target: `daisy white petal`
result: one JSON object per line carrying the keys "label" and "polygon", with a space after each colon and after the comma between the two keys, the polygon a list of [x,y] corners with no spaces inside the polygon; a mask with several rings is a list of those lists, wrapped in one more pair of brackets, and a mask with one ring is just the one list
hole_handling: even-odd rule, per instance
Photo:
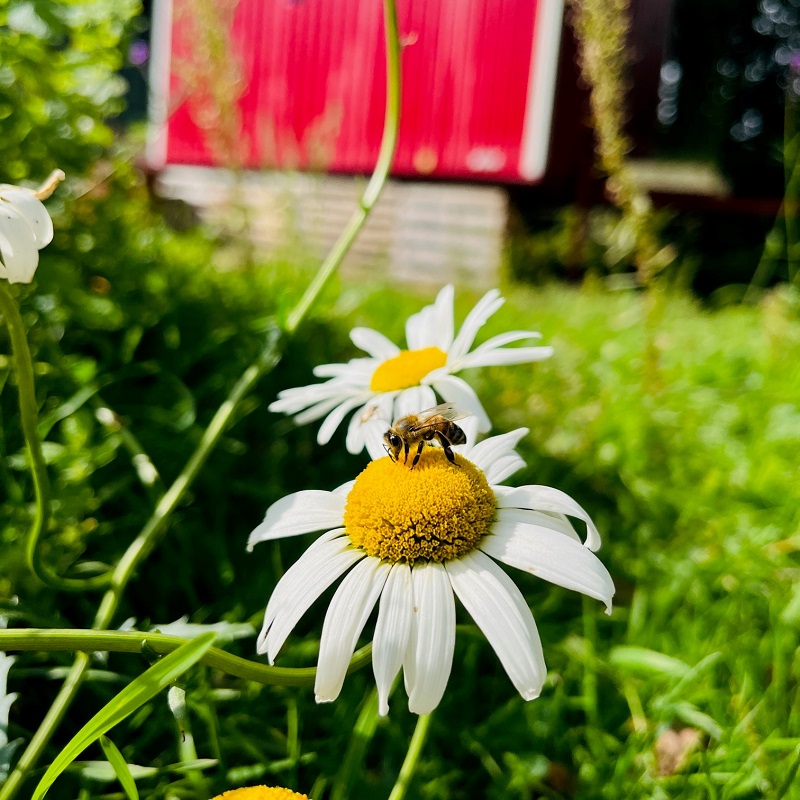
{"label": "daisy white petal", "polygon": [[261,654],[267,653],[271,665],[285,641],[300,619],[320,595],[341,575],[365,556],[363,552],[352,547],[349,538],[342,535],[345,531],[341,528],[323,535],[311,545],[278,582],[266,608],[262,629],[257,641],[257,651]]}
{"label": "daisy white petal", "polygon": [[383,437],[388,427],[388,424],[371,421],[364,426],[363,434],[364,436],[364,445],[371,459],[374,460],[384,457],[386,454]]}
{"label": "daisy white petal", "polygon": [[478,430],[483,433],[488,432],[491,428],[491,423],[476,393],[464,380],[453,375],[442,375],[431,382],[438,393],[448,402],[452,402],[460,408],[473,414],[478,419]]}
{"label": "daisy white petal", "polygon": [[289,495],[279,500],[269,507],[264,520],[250,535],[247,546],[248,551],[252,551],[255,544],[269,540],[297,535],[342,526],[346,498],[331,492],[316,490],[306,490]]}
{"label": "daisy white petal", "polygon": [[[504,434],[493,436],[481,442],[475,444],[463,453],[475,464],[485,472],[491,469],[494,463],[505,456],[514,455],[516,444],[529,433],[529,428],[519,428]],[[489,479],[490,484],[500,482]]]}
{"label": "daisy white petal", "polygon": [[353,398],[351,398],[339,404],[325,419],[318,432],[317,438],[317,442],[321,445],[327,444],[330,439],[343,420],[347,413],[351,411],[358,406],[363,406],[364,402],[363,394]]}
{"label": "daisy white petal", "polygon": [[[295,416],[295,422],[299,425],[306,424],[326,416],[336,408],[344,401],[348,399],[349,392],[343,391],[336,396],[329,398],[316,404]],[[359,402],[363,402],[363,397],[358,396]]]}
{"label": "daisy white petal", "polygon": [[313,373],[316,377],[325,378],[335,378],[347,381],[356,381],[363,380],[364,377],[369,378],[380,363],[380,360],[371,358],[363,358],[359,359],[352,359],[344,364],[330,364],[320,365],[314,368]]}
{"label": "daisy white petal", "polygon": [[416,414],[422,411],[430,408],[436,405],[437,401],[434,391],[428,386],[416,386],[404,390],[395,400],[394,417],[398,418],[412,414]]}
{"label": "daisy white petal", "polygon": [[278,393],[278,398],[267,407],[271,412],[293,414],[301,410],[332,399],[342,400],[346,398],[341,396],[343,387],[331,381],[326,383],[294,388],[283,390]]}
{"label": "daisy white petal", "polygon": [[497,484],[504,480],[526,466],[526,463],[518,454],[514,453],[502,457],[496,460],[486,472],[487,480],[493,485]]}
{"label": "daisy white petal", "polygon": [[490,558],[479,551],[475,551],[459,559],[447,562],[446,568],[455,593],[489,641],[514,685],[526,701],[539,697],[546,675],[546,669],[540,640],[532,614],[519,590],[513,582]]}
{"label": "daisy white petal", "polygon": [[577,541],[549,528],[521,523],[497,522],[493,528],[492,535],[483,538],[480,547],[484,552],[508,565],[528,572],[557,585],[580,592],[603,602],[606,606],[607,613],[611,612],[612,600],[615,590],[611,576],[594,553]]}
{"label": "daisy white petal", "polygon": [[9,283],[31,283],[39,261],[38,250],[33,232],[26,221],[15,208],[4,203],[0,203],[0,257],[6,270],[6,275]]}
{"label": "daisy white petal", "polygon": [[382,334],[372,329],[364,327],[357,327],[352,330],[350,334],[351,341],[360,349],[366,352],[374,358],[382,361],[393,357],[399,354],[400,348],[393,343]]}
{"label": "daisy white petal", "polygon": [[470,312],[465,320],[448,353],[447,365],[456,372],[459,367],[460,359],[468,352],[478,331],[486,322],[505,302],[496,288],[486,293]]}
{"label": "daisy white petal", "polygon": [[365,558],[350,571],[336,591],[326,614],[322,631],[317,673],[315,683],[315,697],[317,702],[329,702],[335,700],[341,690],[347,670],[360,634],[382,590],[391,568],[389,564],[373,558]]}
{"label": "daisy white petal", "polygon": [[454,331],[454,288],[451,283],[441,289],[434,304],[435,318],[435,337],[432,344],[444,352],[448,352],[453,343]]}
{"label": "daisy white petal", "polygon": [[439,703],[443,695],[452,667],[455,638],[455,607],[452,589],[444,567],[436,563],[419,563],[412,568],[414,611],[409,647],[404,659],[404,674],[409,701],[409,710],[420,715],[430,713]]}
{"label": "daisy white petal", "polygon": [[548,345],[539,347],[509,348],[501,348],[479,352],[475,351],[464,356],[459,363],[459,370],[463,369],[489,366],[512,365],[535,362],[548,359],[553,355],[554,349]]}
{"label": "daisy white petal", "polygon": [[507,508],[498,506],[497,513],[497,522],[510,524],[521,523],[547,528],[569,537],[582,544],[581,538],[567,518],[562,515],[553,515],[545,512],[535,511],[529,509]]}
{"label": "daisy white petal", "polygon": [[530,508],[534,510],[557,512],[581,519],[587,524],[587,534],[586,545],[590,550],[595,551],[601,547],[601,539],[596,527],[586,511],[574,500],[562,491],[551,487],[536,485],[527,485],[495,493],[500,506],[510,508]]}
{"label": "daisy white petal", "polygon": [[349,493],[352,489],[355,483],[355,479],[344,483],[332,491],[335,494],[346,498]]}
{"label": "daisy white petal", "polygon": [[385,716],[389,710],[388,699],[392,684],[400,669],[407,649],[412,626],[413,604],[411,570],[407,564],[397,563],[392,568],[381,596],[378,615],[373,642],[373,667],[379,699],[379,714]]}
{"label": "daisy white petal", "polygon": [[26,222],[32,231],[36,247],[41,250],[53,240],[53,226],[51,218],[44,205],[30,189],[9,185],[2,185],[0,189],[0,198],[12,205]]}

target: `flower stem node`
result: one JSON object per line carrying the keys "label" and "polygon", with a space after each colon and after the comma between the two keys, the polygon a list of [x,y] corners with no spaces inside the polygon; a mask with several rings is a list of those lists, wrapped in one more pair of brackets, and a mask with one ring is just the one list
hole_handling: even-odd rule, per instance
{"label": "flower stem node", "polygon": [[348,496],[344,514],[345,530],[353,544],[372,556],[394,563],[405,562],[412,565],[419,560],[442,562],[461,557],[474,549],[489,530],[495,515],[496,504],[494,495],[482,471],[462,456],[457,455],[455,465],[448,461],[443,450],[436,448],[426,448],[414,470],[404,464],[384,458],[371,462],[357,478]]}

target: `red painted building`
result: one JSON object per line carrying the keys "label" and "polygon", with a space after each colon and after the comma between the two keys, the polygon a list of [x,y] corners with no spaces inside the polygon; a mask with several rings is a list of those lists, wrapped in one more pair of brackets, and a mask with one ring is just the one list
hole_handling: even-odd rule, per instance
{"label": "red painted building", "polygon": [[[542,179],[547,163],[563,13],[563,0],[397,0],[402,44],[402,113],[399,142],[393,173],[398,176],[510,183],[535,183]],[[230,20],[230,51],[239,71],[236,102],[237,160],[247,168],[323,168],[330,173],[369,173],[375,164],[383,125],[385,90],[383,4],[378,0],[238,0]],[[192,0],[160,0],[155,8],[152,76],[154,132],[149,146],[149,163],[156,168],[169,164],[220,165],[225,159],[213,145],[215,119],[204,84],[214,80],[201,66],[193,74],[180,66],[197,62],[205,46],[198,47]]]}

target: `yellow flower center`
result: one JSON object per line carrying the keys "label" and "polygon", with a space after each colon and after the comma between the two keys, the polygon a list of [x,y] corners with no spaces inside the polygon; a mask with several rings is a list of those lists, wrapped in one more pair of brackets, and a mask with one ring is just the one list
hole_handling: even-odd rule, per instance
{"label": "yellow flower center", "polygon": [[394,462],[388,457],[371,462],[357,478],[347,498],[344,516],[345,529],[352,542],[370,555],[393,562],[404,561],[411,564],[420,559],[441,562],[460,557],[471,551],[489,530],[495,514],[495,498],[482,471],[460,455],[456,455],[456,464],[450,464],[441,448],[426,447],[418,464],[413,469],[401,461]]}
{"label": "yellow flower center", "polygon": [[417,350],[403,350],[396,356],[381,363],[374,372],[371,379],[370,390],[377,392],[384,392],[400,390],[419,385],[422,379],[432,371],[446,365],[447,354],[437,347],[430,347]]}
{"label": "yellow flower center", "polygon": [[285,788],[277,787],[255,786],[226,791],[212,800],[257,800],[310,800],[305,794],[300,794]]}

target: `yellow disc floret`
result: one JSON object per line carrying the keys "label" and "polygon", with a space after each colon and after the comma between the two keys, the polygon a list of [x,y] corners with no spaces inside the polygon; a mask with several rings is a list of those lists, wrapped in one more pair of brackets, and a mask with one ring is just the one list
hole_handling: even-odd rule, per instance
{"label": "yellow disc floret", "polygon": [[422,379],[432,371],[444,366],[447,360],[447,354],[437,347],[429,347],[421,349],[401,351],[398,355],[383,362],[376,369],[371,377],[370,390],[377,392],[395,391],[419,385]]}
{"label": "yellow disc floret", "polygon": [[227,791],[217,797],[212,800],[247,800],[309,800],[308,796],[280,787],[268,787],[260,786],[248,787]]}
{"label": "yellow disc floret", "polygon": [[489,530],[495,514],[495,497],[482,471],[460,455],[456,455],[456,464],[450,464],[441,448],[426,447],[417,466],[412,469],[401,461],[394,462],[388,457],[371,462],[357,478],[348,496],[344,516],[345,529],[352,542],[370,555],[393,562],[404,561],[411,564],[420,559],[441,562],[460,557],[472,550]]}

